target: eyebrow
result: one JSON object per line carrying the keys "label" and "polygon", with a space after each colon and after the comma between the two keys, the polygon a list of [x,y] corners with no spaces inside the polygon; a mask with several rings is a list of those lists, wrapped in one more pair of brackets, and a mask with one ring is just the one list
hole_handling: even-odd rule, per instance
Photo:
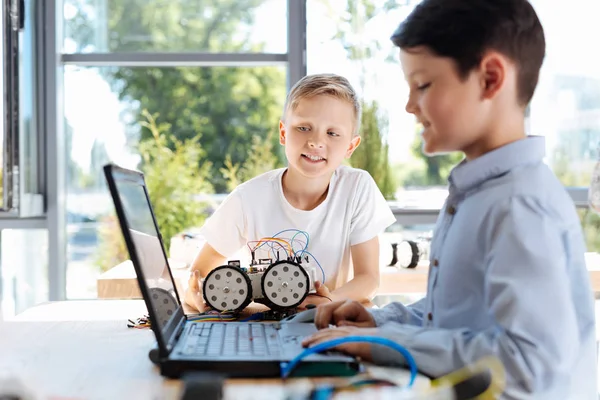
{"label": "eyebrow", "polygon": [[417,74],[422,73],[427,71],[423,68],[420,69],[418,69],[412,72],[408,75],[408,78],[410,78]]}

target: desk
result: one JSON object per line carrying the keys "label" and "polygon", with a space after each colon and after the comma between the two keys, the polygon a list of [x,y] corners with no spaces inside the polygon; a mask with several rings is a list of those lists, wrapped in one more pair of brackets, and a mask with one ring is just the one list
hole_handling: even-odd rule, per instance
{"label": "desk", "polygon": [[[178,399],[181,391],[181,381],[164,379],[148,358],[148,350],[154,345],[154,337],[150,329],[131,329],[126,327],[127,318],[135,318],[146,313],[145,304],[139,300],[86,300],[48,303],[31,308],[0,325],[0,375],[13,374],[40,394],[39,399]],[[288,389],[302,390],[311,386],[311,379],[293,379],[287,389],[276,379],[264,380],[236,379],[227,381],[225,388],[225,399],[247,400],[254,399],[282,399]],[[407,380],[408,371],[392,369],[393,378]],[[430,381],[424,377],[418,377],[416,388],[427,388]]]}
{"label": "desk", "polygon": [[[384,266],[380,267],[380,285],[377,295],[424,294],[427,289],[428,261],[424,259],[415,269],[406,269]],[[111,299],[141,298],[141,295],[133,266],[129,259],[101,275],[97,281],[98,298]],[[600,294],[600,253],[586,253],[586,263],[593,291],[598,295]],[[187,268],[183,268],[180,261],[171,269],[179,290],[187,286],[187,281],[189,277],[189,272]]]}

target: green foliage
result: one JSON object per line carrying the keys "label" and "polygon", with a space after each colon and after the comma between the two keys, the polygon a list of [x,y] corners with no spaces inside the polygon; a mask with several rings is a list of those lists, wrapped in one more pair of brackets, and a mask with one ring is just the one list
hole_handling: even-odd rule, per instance
{"label": "green foliage", "polygon": [[388,155],[389,151],[389,147],[382,134],[382,130],[387,130],[387,120],[379,115],[379,107],[377,102],[373,101],[372,103],[362,103],[362,114],[361,143],[350,159],[350,164],[354,167],[363,169],[369,172],[377,184],[380,190],[386,199],[393,199],[395,194],[396,186],[389,163]]}
{"label": "green foliage", "polygon": [[[213,189],[207,178],[210,172],[210,162],[203,162],[205,155],[197,137],[182,141],[169,134],[170,125],[166,123],[157,123],[156,117],[145,110],[142,113],[146,120],[139,123],[151,132],[151,137],[141,141],[138,146],[142,160],[140,168],[144,174],[146,183],[157,222],[162,235],[166,251],[168,252],[171,238],[186,229],[202,225],[206,217],[201,203],[193,198],[200,193],[213,193]],[[129,258],[116,217],[112,215],[103,219],[98,232],[99,244],[94,263],[101,271],[105,271]]]}
{"label": "green foliage", "polygon": [[274,150],[273,140],[269,137],[264,139],[257,135],[252,138],[252,143],[248,152],[248,156],[241,167],[239,163],[234,164],[231,160],[231,156],[227,155],[224,167],[220,169],[227,183],[227,190],[231,191],[240,184],[261,174],[282,166],[282,165]]}
{"label": "green foliage", "polygon": [[409,182],[403,182],[407,186],[426,186],[447,185],[447,179],[452,168],[463,159],[463,154],[459,152],[444,155],[426,156],[422,150],[423,142],[419,133],[415,133],[415,138],[411,147],[411,151],[414,158],[422,161],[423,168],[411,176]]}
{"label": "green foliage", "polygon": [[[383,51],[380,43],[366,40],[365,30],[367,25],[377,16],[397,7],[392,1],[370,0],[347,0],[346,7],[346,13],[334,16],[337,20],[337,33],[333,38],[341,42],[347,54],[348,59],[359,67],[360,93],[364,96],[366,82],[370,80],[373,76],[366,66],[366,62],[375,57]],[[362,101],[362,108],[361,144],[354,153],[349,162],[353,167],[368,170],[386,199],[393,199],[395,194],[398,183],[394,178],[389,162],[389,148],[386,138],[388,130],[388,122],[377,101]],[[333,9],[327,0],[323,4],[328,8],[330,13],[334,14]]]}
{"label": "green foliage", "polygon": [[161,233],[167,248],[171,238],[181,231],[193,227],[201,226],[206,217],[199,202],[194,200],[194,196],[203,193],[213,193],[213,187],[208,179],[211,169],[211,163],[205,160],[205,152],[199,143],[200,135],[190,139],[181,140],[167,133],[171,126],[167,123],[157,123],[155,117],[144,110],[142,114],[147,120],[140,123],[151,133],[152,137],[142,140],[139,144],[139,151],[142,158],[141,170],[144,174],[150,197]]}
{"label": "green foliage", "polygon": [[586,241],[587,251],[600,251],[600,216],[588,208],[583,209],[579,209],[578,212],[580,219],[582,223],[584,234]]}
{"label": "green foliage", "polygon": [[[145,109],[160,113],[162,121],[171,125],[170,133],[181,141],[201,135],[200,142],[211,165],[211,171],[207,177],[217,192],[225,192],[227,182],[220,172],[228,156],[232,164],[244,164],[255,136],[265,139],[276,130],[286,93],[286,73],[284,67],[272,66],[232,67],[133,67],[103,68],[101,72],[136,120],[142,119],[141,111]],[[98,31],[106,29],[108,34],[100,51],[121,52],[203,52],[250,53],[264,51],[264,44],[251,37],[255,11],[266,0],[221,0],[149,2],[145,0],[106,1],[106,9],[101,13],[91,13],[87,10],[97,8],[97,0],[68,0],[78,6],[77,17],[67,22],[66,30],[68,37],[75,37],[80,51],[98,43]],[[128,128],[128,140],[130,144],[152,137],[152,132],[133,123]],[[281,154],[276,152],[279,162],[283,161]]]}

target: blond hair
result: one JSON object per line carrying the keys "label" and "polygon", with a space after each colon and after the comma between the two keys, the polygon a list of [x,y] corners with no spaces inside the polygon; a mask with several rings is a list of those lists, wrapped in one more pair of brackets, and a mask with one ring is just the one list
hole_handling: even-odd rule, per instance
{"label": "blond hair", "polygon": [[354,89],[347,79],[339,75],[327,73],[329,74],[318,74],[308,75],[299,80],[292,88],[287,96],[284,107],[284,120],[288,110],[295,110],[301,100],[321,95],[328,95],[347,102],[353,106],[355,117],[354,135],[358,135],[361,122],[361,106],[356,93]]}

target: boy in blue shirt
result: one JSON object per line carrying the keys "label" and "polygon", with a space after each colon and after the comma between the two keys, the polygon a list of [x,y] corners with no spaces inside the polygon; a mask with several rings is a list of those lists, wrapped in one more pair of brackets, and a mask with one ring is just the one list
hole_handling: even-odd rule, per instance
{"label": "boy in blue shirt", "polygon": [[[415,115],[423,127],[423,151],[428,154],[462,150],[466,157],[449,175],[449,197],[439,216],[432,242],[427,296],[409,307],[395,302],[381,309],[368,311],[356,302],[337,302],[319,307],[315,319],[319,332],[304,341],[305,347],[346,335],[378,335],[397,341],[413,355],[420,370],[432,376],[441,376],[492,354],[503,363],[508,376],[503,398],[578,399],[596,399],[596,351],[593,297],[584,258],[585,246],[579,219],[570,196],[544,162],[545,143],[543,137],[527,137],[525,131],[525,108],[533,96],[545,52],[544,31],[533,8],[526,0],[423,0],[393,34],[391,41],[400,48],[401,65],[411,90],[405,110]],[[402,363],[401,357],[385,348],[358,343],[339,346],[341,350],[377,363]]]}

